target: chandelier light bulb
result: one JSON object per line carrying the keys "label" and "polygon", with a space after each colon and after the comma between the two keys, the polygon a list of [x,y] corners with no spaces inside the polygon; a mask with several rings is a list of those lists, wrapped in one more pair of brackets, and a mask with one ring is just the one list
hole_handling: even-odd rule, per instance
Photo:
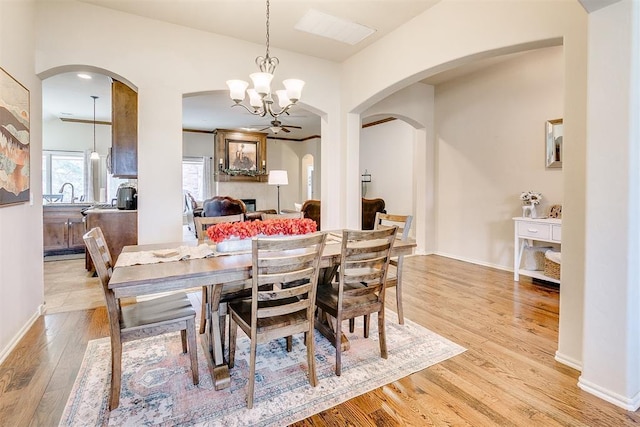
{"label": "chandelier light bulb", "polygon": [[292,103],[296,103],[301,97],[301,93],[305,83],[304,81],[297,79],[289,79],[282,81],[285,87],[287,92],[287,96],[291,101]]}
{"label": "chandelier light bulb", "polygon": [[262,97],[258,94],[256,90],[252,88],[247,90],[248,96],[249,94],[250,105],[256,109],[257,109],[261,108],[263,104],[262,101]]}
{"label": "chandelier light bulb", "polygon": [[255,91],[263,97],[271,93],[270,85],[273,78],[273,74],[262,72],[257,73],[253,73],[249,75],[253,83]]}
{"label": "chandelier light bulb", "polygon": [[242,80],[228,80],[226,83],[229,88],[230,92],[230,98],[236,102],[242,102],[245,97],[245,92],[250,83]]}
{"label": "chandelier light bulb", "polygon": [[279,90],[275,92],[278,98],[278,103],[280,107],[281,108],[285,108],[290,104],[292,103],[288,97],[287,95],[287,91],[285,90]]}

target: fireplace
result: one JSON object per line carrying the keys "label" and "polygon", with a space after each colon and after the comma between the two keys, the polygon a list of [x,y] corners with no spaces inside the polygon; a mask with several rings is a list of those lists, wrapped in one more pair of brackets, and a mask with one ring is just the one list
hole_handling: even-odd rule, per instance
{"label": "fireplace", "polygon": [[256,210],[256,199],[241,199],[244,203],[248,212],[255,212]]}

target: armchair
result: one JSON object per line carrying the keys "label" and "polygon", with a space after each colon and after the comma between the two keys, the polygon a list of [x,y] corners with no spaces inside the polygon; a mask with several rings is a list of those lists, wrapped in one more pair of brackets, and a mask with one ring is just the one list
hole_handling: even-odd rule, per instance
{"label": "armchair", "polygon": [[385,202],[382,198],[368,199],[362,198],[362,225],[361,223],[362,230],[374,230],[375,226],[375,219],[378,212],[382,213],[386,213],[385,208]]}
{"label": "armchair", "polygon": [[320,211],[321,213],[320,204],[320,200],[315,200],[311,199],[304,202],[301,208],[301,212],[303,213],[303,218],[310,218],[316,222],[318,231],[322,230],[321,229],[320,218]]}
{"label": "armchair", "polygon": [[246,214],[246,207],[244,201],[227,196],[216,196],[212,198],[205,200],[203,204],[203,209],[202,216],[208,217],[227,216],[229,215]]}
{"label": "armchair", "polygon": [[[385,208],[385,202],[382,198],[368,199],[362,198],[362,230],[373,230],[375,226],[375,218],[377,212],[386,213]],[[320,217],[321,207],[320,200],[306,200],[302,206],[301,210],[304,218],[310,218],[316,222],[319,230],[321,230]]]}

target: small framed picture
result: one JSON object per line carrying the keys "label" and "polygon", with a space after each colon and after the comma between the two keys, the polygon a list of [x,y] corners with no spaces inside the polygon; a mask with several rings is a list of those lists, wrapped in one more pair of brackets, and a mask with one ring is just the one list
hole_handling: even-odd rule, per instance
{"label": "small framed picture", "polygon": [[545,143],[546,151],[546,168],[562,168],[563,154],[563,119],[556,119],[554,120],[550,120],[546,122],[546,138]]}

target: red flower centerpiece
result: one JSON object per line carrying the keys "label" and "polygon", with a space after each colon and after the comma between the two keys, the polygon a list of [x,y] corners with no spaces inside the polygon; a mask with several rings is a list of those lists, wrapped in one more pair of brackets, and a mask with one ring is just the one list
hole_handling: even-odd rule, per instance
{"label": "red flower centerpiece", "polygon": [[[263,221],[259,220],[230,223],[221,223],[210,226],[207,230],[207,234],[213,242],[218,243],[230,240],[237,240],[248,239],[255,236],[261,235],[265,236],[282,235],[298,235],[316,232],[317,228],[316,222],[308,218],[300,219],[289,219],[270,219]],[[220,251],[220,244],[217,249]]]}

